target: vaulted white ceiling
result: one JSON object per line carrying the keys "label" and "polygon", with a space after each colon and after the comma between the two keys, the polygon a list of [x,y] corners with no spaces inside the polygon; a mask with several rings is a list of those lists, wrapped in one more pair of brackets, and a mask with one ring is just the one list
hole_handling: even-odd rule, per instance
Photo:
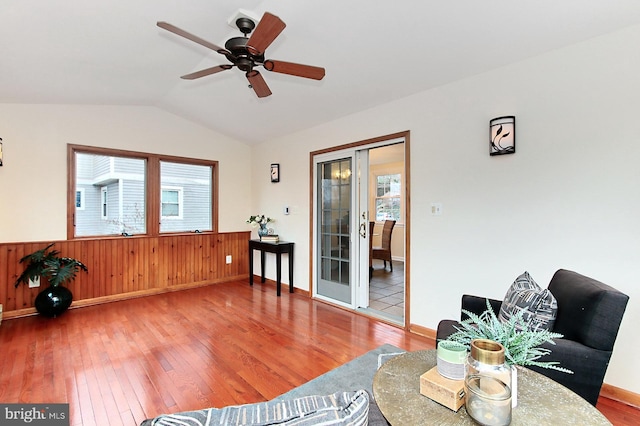
{"label": "vaulted white ceiling", "polygon": [[[393,1],[361,0],[181,0],[3,0],[0,5],[0,103],[94,104],[105,105],[153,105],[252,145],[316,125],[406,96],[616,30],[640,23],[640,0],[399,0]],[[266,10],[280,17],[288,25],[266,52],[268,58],[326,67],[326,76],[321,82],[260,70],[274,95],[259,100],[249,87],[243,72],[234,69],[192,81],[179,79],[181,75],[228,62],[224,56],[156,27],[156,21],[166,21],[222,47],[228,38],[242,34],[226,22],[241,8],[260,18]]]}

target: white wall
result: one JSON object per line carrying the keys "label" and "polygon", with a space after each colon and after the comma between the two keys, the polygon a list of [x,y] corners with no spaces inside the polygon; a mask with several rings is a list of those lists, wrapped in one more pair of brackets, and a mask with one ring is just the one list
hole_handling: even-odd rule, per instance
{"label": "white wall", "polygon": [[67,144],[87,145],[214,160],[219,160],[220,193],[219,226],[221,231],[237,231],[247,229],[243,217],[249,215],[251,185],[250,178],[250,148],[244,144],[152,107],[30,105],[0,104],[0,135],[3,139],[4,165],[0,169],[0,242],[65,240],[66,233]]}
{"label": "white wall", "polygon": [[[254,211],[277,217],[276,228],[281,236],[296,243],[295,286],[307,289],[309,281],[309,155],[310,151],[402,131],[411,130],[411,322],[435,330],[440,319],[459,317],[460,296],[465,293],[501,298],[515,277],[526,270],[544,287],[559,267],[574,270],[612,285],[631,296],[605,382],[640,394],[640,371],[635,367],[638,349],[636,325],[640,320],[640,165],[640,78],[640,57],[636,52],[640,39],[640,27],[637,26],[391,103],[303,132],[263,144],[253,160]],[[488,128],[491,117],[516,115],[516,155],[489,157]],[[281,163],[282,177],[279,184],[269,183],[268,172],[271,161]],[[444,214],[438,217],[429,216],[430,202],[442,202]],[[292,206],[292,215],[281,215],[284,205]]]}

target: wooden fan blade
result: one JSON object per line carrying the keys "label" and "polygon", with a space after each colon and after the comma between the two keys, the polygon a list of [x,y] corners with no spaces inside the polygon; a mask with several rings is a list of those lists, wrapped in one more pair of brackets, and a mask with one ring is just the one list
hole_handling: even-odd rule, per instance
{"label": "wooden fan blade", "polygon": [[266,11],[247,43],[246,48],[251,54],[256,55],[262,54],[266,49],[284,29],[286,25],[280,18]]}
{"label": "wooden fan blade", "polygon": [[306,78],[318,80],[322,80],[325,75],[325,68],[282,61],[272,60],[266,60],[262,66],[269,71],[291,75]]}
{"label": "wooden fan blade", "polygon": [[189,80],[193,80],[199,78],[213,74],[226,70],[231,69],[234,65],[228,65],[224,64],[226,65],[221,65],[205,69],[189,74],[180,77],[183,79]]}
{"label": "wooden fan blade", "polygon": [[157,26],[175,34],[190,40],[224,55],[230,54],[229,51],[192,34],[166,22],[160,21],[157,22]]}
{"label": "wooden fan blade", "polygon": [[246,73],[246,76],[251,86],[259,98],[266,97],[272,94],[270,90],[262,76],[257,70],[253,70]]}

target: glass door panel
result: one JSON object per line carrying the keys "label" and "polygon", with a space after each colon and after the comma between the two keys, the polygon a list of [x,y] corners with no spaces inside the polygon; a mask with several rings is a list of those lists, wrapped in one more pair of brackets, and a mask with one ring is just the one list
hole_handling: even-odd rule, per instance
{"label": "glass door panel", "polygon": [[317,212],[318,222],[318,264],[317,294],[350,305],[352,304],[351,243],[352,197],[352,158],[343,158],[317,164],[317,191],[319,211]]}

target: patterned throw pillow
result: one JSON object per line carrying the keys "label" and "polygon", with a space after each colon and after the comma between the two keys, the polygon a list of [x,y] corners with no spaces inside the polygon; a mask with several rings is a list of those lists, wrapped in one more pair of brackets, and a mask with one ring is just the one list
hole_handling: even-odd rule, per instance
{"label": "patterned throw pillow", "polygon": [[358,426],[364,426],[368,425],[369,395],[365,389],[354,392],[342,392],[324,396],[311,396],[282,401],[273,401],[235,406],[230,406],[219,409],[212,408],[203,410],[164,415],[152,419],[148,424],[155,426],[181,426],[246,425],[260,426],[275,425],[300,426],[323,425]]}
{"label": "patterned throw pillow", "polygon": [[502,322],[506,322],[519,312],[523,312],[523,320],[529,330],[543,329],[552,330],[554,325],[557,314],[557,301],[551,292],[547,289],[542,289],[532,278],[528,272],[525,272],[518,277],[510,287],[507,292],[502,303],[499,314],[499,318]]}

